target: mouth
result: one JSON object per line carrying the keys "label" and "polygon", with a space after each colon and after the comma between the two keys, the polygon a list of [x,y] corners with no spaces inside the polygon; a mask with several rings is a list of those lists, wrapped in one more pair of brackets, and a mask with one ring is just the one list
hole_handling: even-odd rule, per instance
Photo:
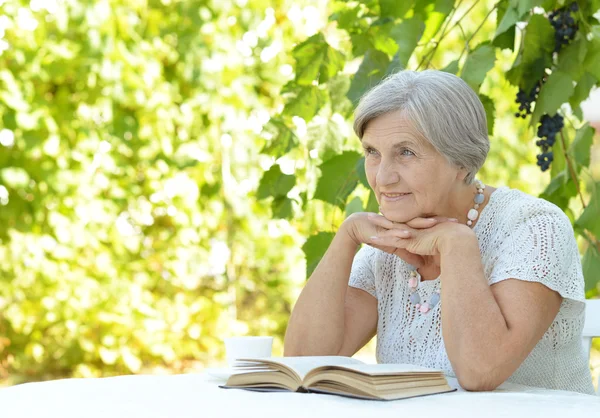
{"label": "mouth", "polygon": [[391,202],[400,200],[410,195],[412,193],[381,193],[380,195],[383,201],[387,201]]}

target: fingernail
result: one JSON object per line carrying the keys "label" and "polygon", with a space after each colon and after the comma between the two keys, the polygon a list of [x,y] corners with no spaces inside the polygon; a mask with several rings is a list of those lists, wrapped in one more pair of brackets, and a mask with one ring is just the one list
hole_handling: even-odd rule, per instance
{"label": "fingernail", "polygon": [[448,218],[448,221],[452,222],[456,222],[459,220],[456,218]]}
{"label": "fingernail", "polygon": [[371,235],[370,240],[377,240],[380,238],[376,236],[372,236]]}
{"label": "fingernail", "polygon": [[402,229],[401,234],[405,235],[409,235],[410,233],[411,232],[407,230],[403,230]]}
{"label": "fingernail", "polygon": [[428,218],[426,219],[430,222],[435,222],[438,221],[434,218]]}

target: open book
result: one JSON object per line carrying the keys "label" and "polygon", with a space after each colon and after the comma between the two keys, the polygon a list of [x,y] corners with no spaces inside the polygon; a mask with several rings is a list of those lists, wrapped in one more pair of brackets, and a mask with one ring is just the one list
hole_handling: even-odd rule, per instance
{"label": "open book", "polygon": [[238,388],[250,390],[270,392],[279,391],[308,392],[334,394],[356,398],[378,400],[393,400],[455,391],[449,385],[442,371],[418,366],[403,364],[366,364],[350,357],[334,356],[307,356],[303,357],[283,357],[238,359],[234,367],[235,373],[230,376],[223,388]]}

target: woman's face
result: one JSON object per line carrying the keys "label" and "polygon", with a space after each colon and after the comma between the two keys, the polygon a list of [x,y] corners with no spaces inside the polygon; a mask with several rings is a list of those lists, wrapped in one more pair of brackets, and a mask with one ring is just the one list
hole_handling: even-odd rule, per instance
{"label": "woman's face", "polygon": [[390,220],[397,222],[406,222],[417,217],[427,217],[437,215],[447,216],[454,212],[452,197],[463,182],[466,172],[453,166],[427,141],[422,138],[399,111],[385,114],[370,121],[363,135],[362,143],[365,154],[365,168],[368,182],[375,193],[383,215]]}

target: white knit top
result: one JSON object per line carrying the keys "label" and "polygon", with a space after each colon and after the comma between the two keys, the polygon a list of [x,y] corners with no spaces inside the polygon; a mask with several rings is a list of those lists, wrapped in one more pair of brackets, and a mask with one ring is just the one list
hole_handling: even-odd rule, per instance
{"label": "white knit top", "polygon": [[[507,187],[499,187],[491,196],[473,229],[478,239],[485,274],[490,285],[512,278],[540,283],[560,293],[563,299],[559,312],[550,327],[525,360],[507,381],[537,387],[573,391],[594,394],[588,360],[582,344],[582,333],[585,311],[584,282],[578,249],[570,221],[560,208],[544,200]],[[366,245],[355,256],[349,281],[349,285],[366,291],[378,299],[377,358],[378,363],[407,363],[441,369],[451,376],[455,375],[445,349],[441,328],[441,301],[431,311],[421,314],[409,301],[408,264],[398,257]],[[428,301],[431,295],[440,285],[440,277],[419,283],[418,290],[422,301]]]}

